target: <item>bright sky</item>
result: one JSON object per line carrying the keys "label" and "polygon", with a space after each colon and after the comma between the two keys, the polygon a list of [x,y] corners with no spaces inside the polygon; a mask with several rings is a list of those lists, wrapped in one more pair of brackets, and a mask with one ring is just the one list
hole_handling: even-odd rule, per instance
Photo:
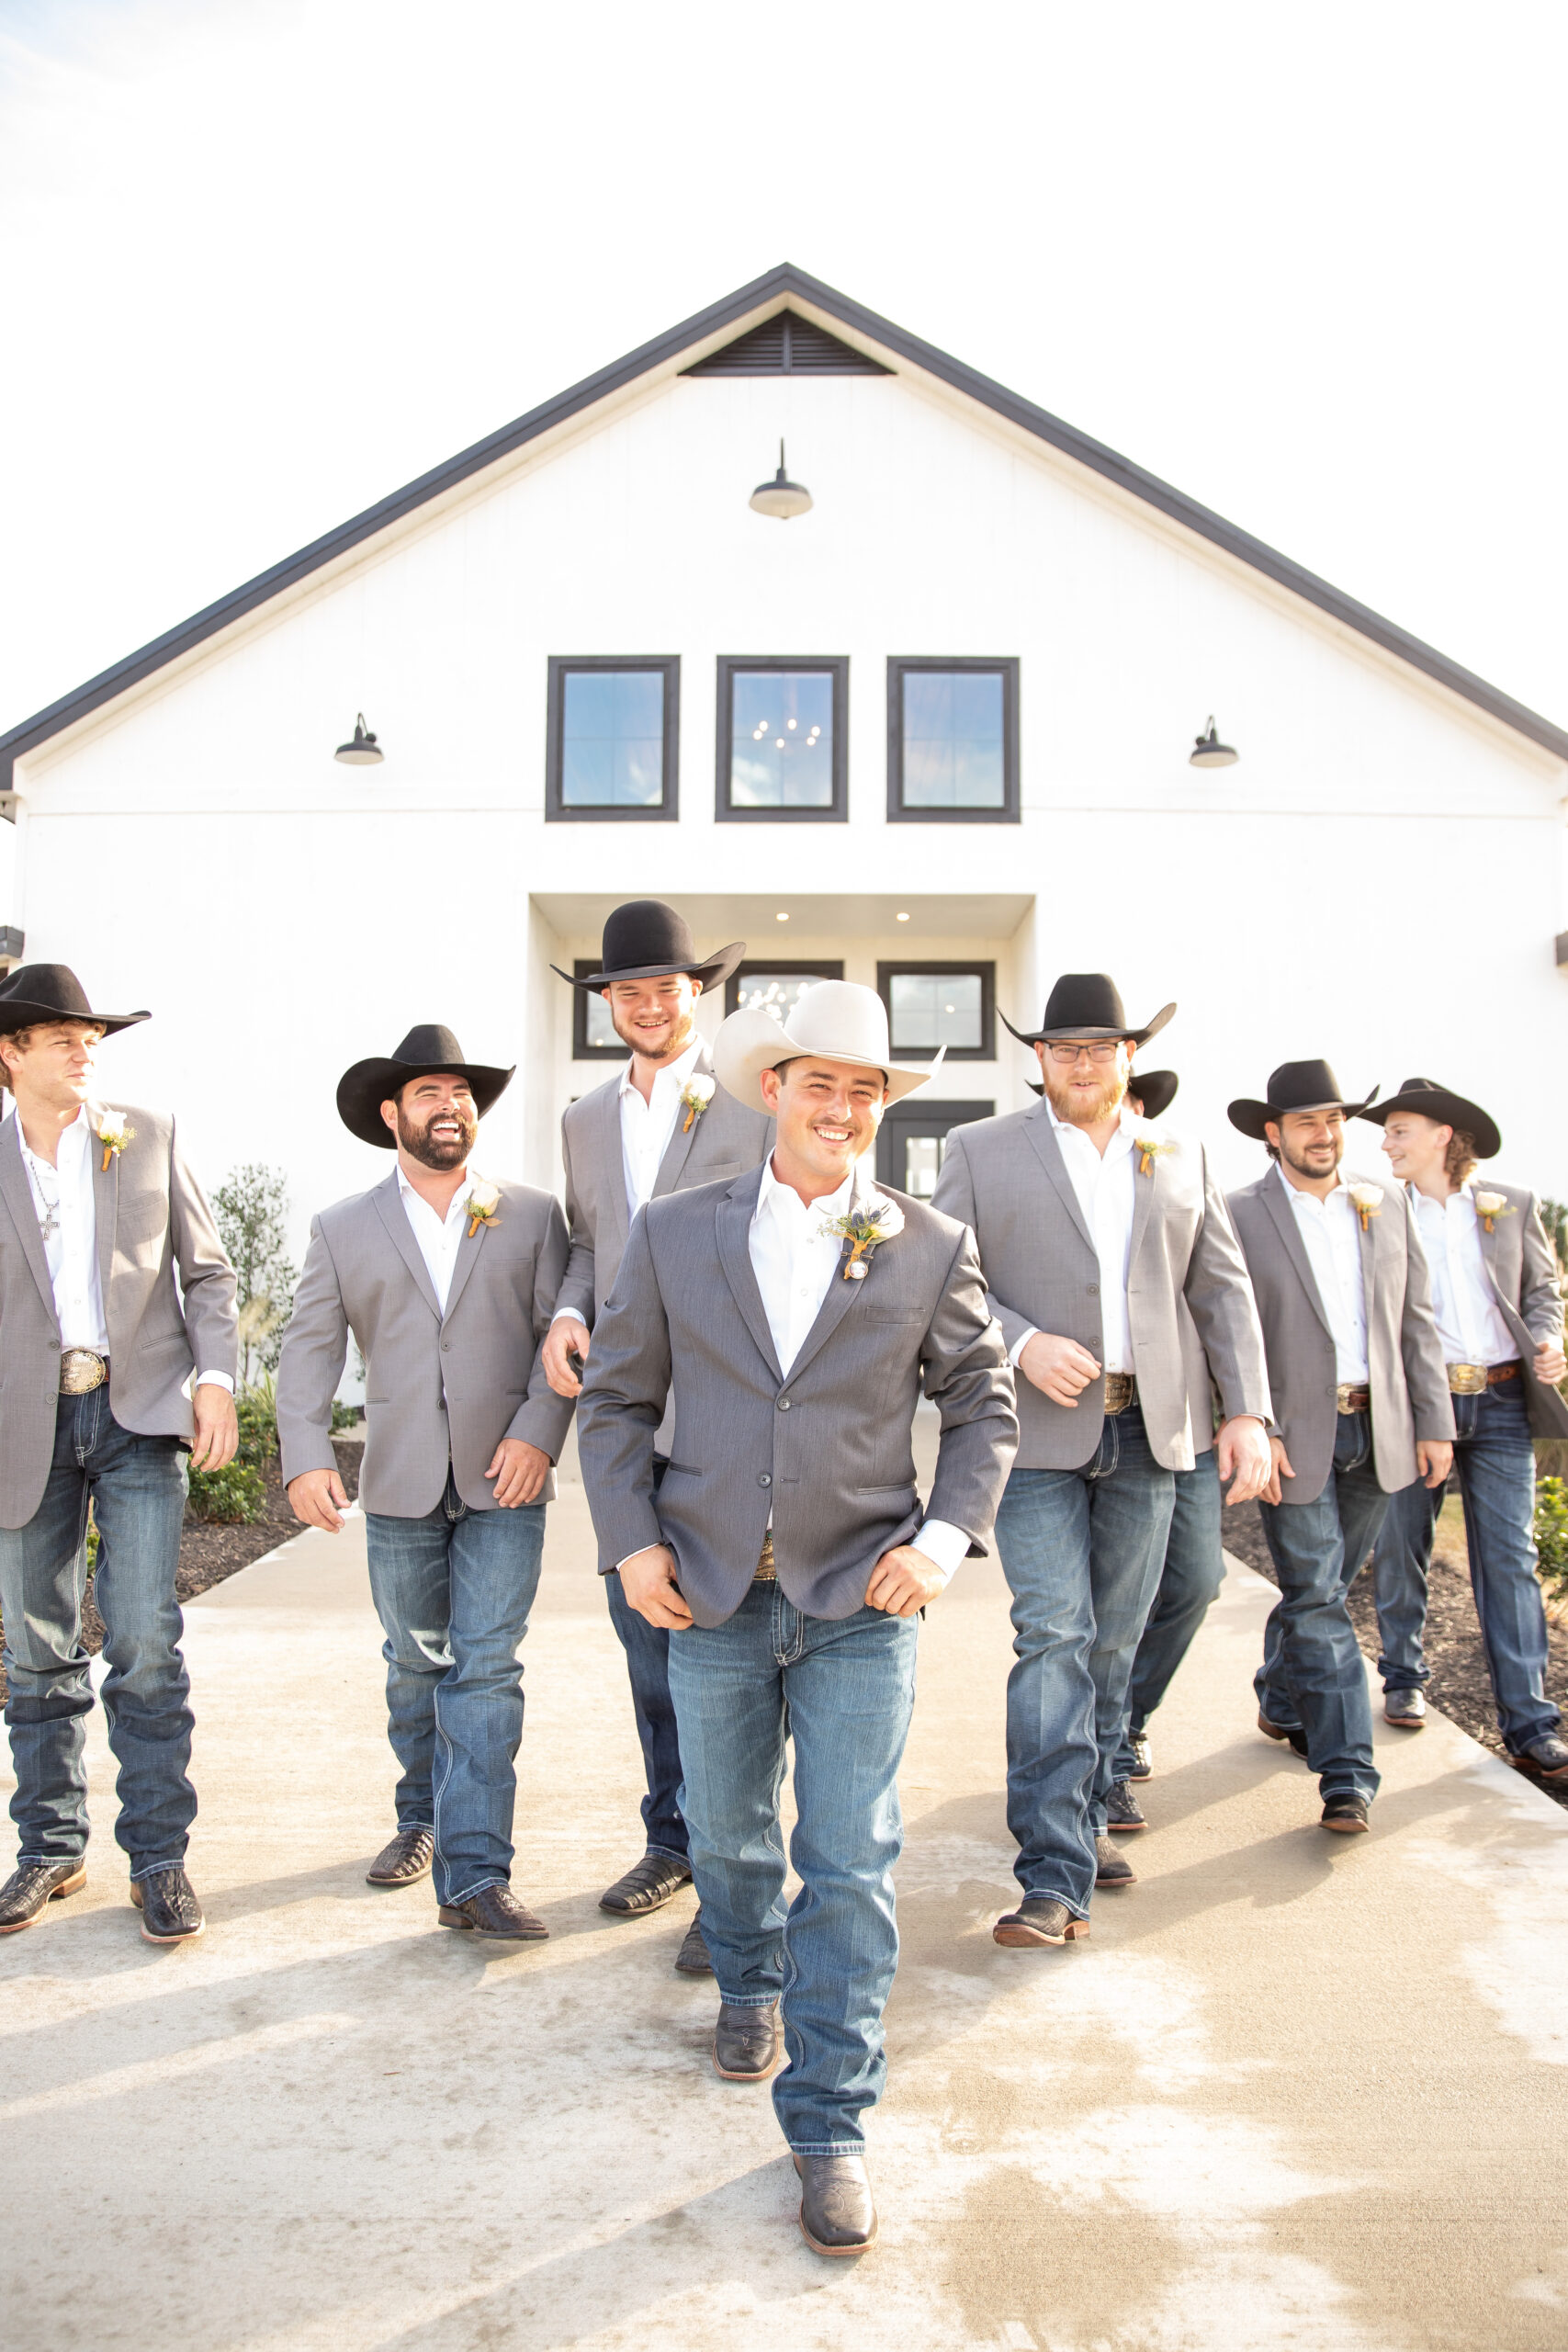
{"label": "bright sky", "polygon": [[579,7],[475,0],[0,0],[0,273],[7,330],[0,400],[0,719],[4,728],[433,463],[786,257],[1117,447],[1559,721],[1568,724],[1562,120],[1568,13],[1551,0],[1322,0],[1311,10],[1206,0],[1000,4],[595,0]]}

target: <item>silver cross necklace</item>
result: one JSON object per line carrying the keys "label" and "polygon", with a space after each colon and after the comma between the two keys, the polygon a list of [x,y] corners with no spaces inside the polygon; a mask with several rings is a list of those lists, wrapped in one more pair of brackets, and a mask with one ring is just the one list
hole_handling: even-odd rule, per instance
{"label": "silver cross necklace", "polygon": [[37,1193],[43,1205],[43,1215],[40,1218],[40,1235],[45,1244],[60,1228],[59,1210],[61,1197],[58,1170],[48,1171],[54,1178],[55,1189],[51,1196],[45,1180],[45,1164],[29,1150],[27,1154],[29,1170]]}

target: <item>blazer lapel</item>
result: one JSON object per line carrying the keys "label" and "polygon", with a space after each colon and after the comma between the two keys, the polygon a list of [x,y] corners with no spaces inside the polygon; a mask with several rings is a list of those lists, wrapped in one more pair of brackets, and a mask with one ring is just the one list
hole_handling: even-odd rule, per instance
{"label": "blazer lapel", "polygon": [[389,1236],[404,1262],[421,1294],[439,1321],[442,1316],[433,1283],[401,1203],[396,1170],[370,1195]]}
{"label": "blazer lapel", "polygon": [[[863,1281],[847,1279],[841,1263],[836,1268],[815,1320],[804,1339],[788,1376],[794,1380],[818,1351],[844,1318],[861,1292],[876,1280],[875,1260],[882,1247],[897,1248],[897,1238],[873,1250]],[[858,1163],[851,1191],[851,1215],[858,1214],[869,1195],[876,1190],[874,1183],[863,1174],[863,1163]]]}
{"label": "blazer lapel", "polygon": [[[1379,1253],[1378,1232],[1382,1216],[1389,1214],[1388,1203],[1399,1197],[1384,1188],[1384,1206],[1376,1216],[1369,1216],[1363,1226],[1359,1212],[1356,1211],[1363,1290],[1363,1316],[1369,1352],[1369,1365],[1374,1326],[1374,1300]],[[1398,1201],[1399,1210],[1404,1213],[1404,1202]]]}
{"label": "blazer lapel", "polygon": [[107,1317],[117,1220],[120,1154],[109,1152],[107,1170],[103,1165],[107,1152],[98,1138],[97,1130],[105,1106],[94,1105],[88,1110],[92,1130],[90,1143],[95,1218],[95,1240],[101,1296],[106,1321]]}
{"label": "blazer lapel", "polygon": [[1263,1184],[1264,1200],[1289,1258],[1301,1281],[1309,1302],[1332,1343],[1334,1334],[1318,1291],[1291,1204],[1283,1193],[1283,1182],[1273,1169]]}
{"label": "blazer lapel", "polygon": [[[459,1244],[447,1296],[444,1321],[450,1319],[463,1293],[485,1239],[487,1226],[482,1220],[471,1235],[466,1229]],[[505,1214],[504,1202],[496,1215]]]}
{"label": "blazer lapel", "polygon": [[761,1166],[736,1181],[718,1205],[716,1216],[716,1239],[721,1265],[738,1307],[757,1347],[773,1374],[782,1384],[783,1374],[750,1255],[749,1232],[761,1188],[762,1170]]}
{"label": "blazer lapel", "polygon": [[[696,1136],[701,1116],[693,1117],[687,1125],[688,1112],[679,1107],[675,1124],[657,1173],[652,1197],[662,1197],[678,1190],[680,1178]],[[694,1066],[694,1074],[712,1075],[711,1057],[705,1044]]]}
{"label": "blazer lapel", "polygon": [[21,1155],[19,1125],[14,1112],[0,1127],[0,1193],[15,1224],[29,1266],[51,1321],[57,1320],[53,1293],[29,1181]]}
{"label": "blazer lapel", "polygon": [[1047,1104],[1043,1101],[1024,1124],[1024,1129],[1044,1170],[1077,1232],[1093,1253],[1095,1246],[1054,1132]]}
{"label": "blazer lapel", "polygon": [[[617,1256],[623,1254],[630,1233],[620,1111],[620,1080],[611,1080],[602,1091],[599,1110],[600,1129],[596,1147],[602,1183],[601,1208],[609,1218]],[[601,1246],[595,1232],[595,1247]]]}
{"label": "blazer lapel", "polygon": [[1151,1159],[1147,1176],[1139,1173],[1139,1157],[1135,1145],[1132,1156],[1134,1204],[1128,1260],[1129,1272],[1135,1262],[1156,1204],[1156,1188],[1159,1183],[1160,1157],[1156,1152]]}

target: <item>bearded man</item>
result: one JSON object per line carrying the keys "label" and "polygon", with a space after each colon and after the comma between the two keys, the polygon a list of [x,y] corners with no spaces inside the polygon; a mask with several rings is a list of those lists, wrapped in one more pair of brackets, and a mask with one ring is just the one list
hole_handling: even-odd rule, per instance
{"label": "bearded man", "polygon": [[[601,968],[571,985],[601,994],[631,1057],[625,1070],[567,1107],[561,1127],[571,1251],[544,1354],[545,1370],[558,1396],[578,1397],[593,1328],[612,1292],[635,1216],[649,1201],[741,1173],[757,1165],[771,1146],[772,1121],[715,1085],[712,1060],[694,1022],[698,997],[722,984],[746,953],[741,941],[700,958],[685,919],[663,902],[639,899],[615,909],[603,930]],[[647,1784],[641,1810],[646,1851],[601,1897],[601,1908],[621,1919],[644,1916],[664,1905],[691,1878],[687,1830],[679,1804],[682,1758],[669,1685],[668,1633],[630,1606],[617,1572],[604,1579],[611,1619],[625,1653]],[[674,1964],[684,1973],[710,1973],[698,1920],[693,1920]],[[655,1446],[654,1480],[664,1475],[672,1408]]]}
{"label": "bearded man", "polygon": [[532,1187],[478,1176],[469,1164],[480,1118],[506,1090],[513,1070],[467,1063],[451,1030],[433,1023],[412,1029],[390,1056],[359,1061],[339,1081],[336,1108],[356,1138],[398,1156],[390,1177],[317,1216],[277,1373],[277,1423],[289,1503],[304,1524],[338,1533],[347,1502],[331,1447],[332,1409],[352,1332],[366,1360],[367,1437],[360,1486],[373,1598],[385,1632],[389,1740],[399,1763],[395,1835],[367,1874],[374,1886],[407,1887],[433,1869],[441,1925],[499,1939],[540,1940],[548,1929],[511,1891],[515,1766],[524,1713],[519,1651],[539,1578],[547,1505],[572,1408],[551,1392],[539,1355],[568,1254],[564,1219],[554,1198]]}
{"label": "bearded man", "polygon": [[1212,1429],[1206,1392],[1195,1409],[1180,1309],[1183,1300],[1220,1395],[1223,1421],[1213,1441],[1217,1471],[1233,1504],[1258,1493],[1268,1474],[1269,1402],[1261,1334],[1240,1251],[1200,1144],[1147,1129],[1126,1103],[1134,1051],[1169,1022],[1174,1004],[1140,1027],[1130,1023],[1110,975],[1074,973],[1055,981],[1039,1032],[1011,1032],[1035,1049],[1045,1095],[1033,1108],[951,1130],[932,1205],[971,1227],[1018,1382],[1021,1445],[997,1517],[997,1545],[1013,1596],[1016,1663],[1008,1688],[1008,1809],[1023,1901],[992,1930],[1004,1946],[1058,1944],[1084,1936],[1094,1886],[1127,1886],[1135,1874],[1106,1832],[1134,1660],[1160,1580],[1174,1508],[1174,1473],[1191,1471]]}

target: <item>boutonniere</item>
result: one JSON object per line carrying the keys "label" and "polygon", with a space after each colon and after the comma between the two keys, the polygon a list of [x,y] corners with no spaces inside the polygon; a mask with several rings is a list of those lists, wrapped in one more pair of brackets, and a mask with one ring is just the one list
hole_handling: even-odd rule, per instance
{"label": "boutonniere", "polygon": [[1357,1212],[1361,1231],[1365,1233],[1369,1228],[1370,1220],[1381,1214],[1383,1199],[1382,1189],[1369,1183],[1359,1183],[1348,1186],[1349,1195]]}
{"label": "boutonniere", "polygon": [[1134,1145],[1139,1155],[1139,1175],[1149,1175],[1156,1159],[1175,1147],[1172,1139],[1160,1136],[1153,1128],[1137,1128],[1134,1135]]}
{"label": "boutonniere", "polygon": [[716,1080],[710,1076],[694,1072],[689,1079],[679,1100],[687,1111],[682,1132],[689,1132],[709,1104],[716,1090]]}
{"label": "boutonniere", "polygon": [[481,1224],[488,1226],[495,1221],[500,1201],[499,1187],[481,1179],[474,1183],[464,1205],[468,1220],[468,1238],[472,1238]]}
{"label": "boutonniere", "polygon": [[1516,1213],[1513,1206],[1507,1203],[1505,1195],[1492,1191],[1477,1191],[1473,1196],[1474,1208],[1488,1234],[1494,1233],[1495,1218]]}
{"label": "boutonniere", "polygon": [[112,1158],[118,1158],[135,1136],[136,1131],[129,1125],[124,1114],[110,1110],[105,1112],[97,1128],[98,1138],[103,1147],[101,1172],[107,1172]]}
{"label": "boutonniere", "polygon": [[866,1274],[869,1257],[878,1245],[896,1237],[903,1228],[905,1221],[902,1211],[892,1202],[880,1195],[871,1195],[859,1209],[836,1219],[825,1220],[820,1229],[825,1235],[840,1238],[852,1245],[843,1270],[843,1279],[863,1280]]}

